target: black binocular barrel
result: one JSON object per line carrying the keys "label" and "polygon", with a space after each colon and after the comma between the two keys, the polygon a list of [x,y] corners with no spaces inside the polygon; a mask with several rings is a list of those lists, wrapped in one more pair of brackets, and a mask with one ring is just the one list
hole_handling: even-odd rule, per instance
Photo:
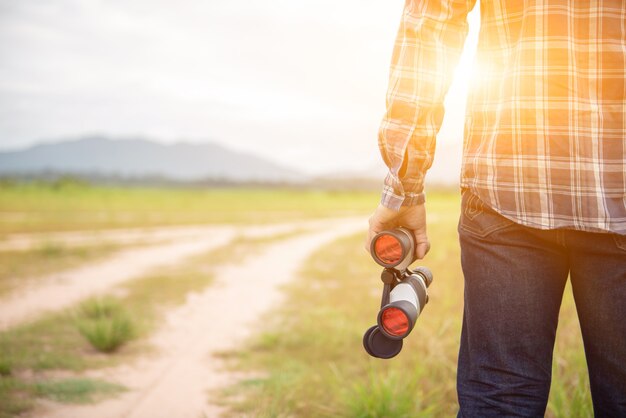
{"label": "black binocular barrel", "polygon": [[380,310],[378,316],[378,323],[381,330],[386,336],[392,339],[401,339],[407,336],[415,325],[416,321],[428,300],[427,288],[432,281],[432,273],[427,269],[422,267],[414,271],[398,284],[393,289],[390,294],[389,303]]}
{"label": "black binocular barrel", "polygon": [[384,286],[381,302],[382,306],[378,314],[377,325],[373,326],[367,330],[363,337],[363,345],[368,354],[374,357],[387,359],[396,356],[402,349],[402,341],[411,331],[428,300],[427,288],[432,283],[433,277],[431,271],[424,267],[419,267],[413,271],[407,267],[416,260],[415,251],[415,240],[412,232],[406,228],[401,227],[380,232],[372,239],[370,252],[374,260],[385,269],[381,275]]}
{"label": "black binocular barrel", "polygon": [[378,315],[378,324],[367,330],[363,338],[363,345],[368,354],[376,358],[388,359],[396,356],[402,349],[402,341],[412,330],[421,312],[428,301],[427,289],[433,279],[432,273],[426,267],[419,267],[414,270],[406,270],[402,280],[394,286],[389,295],[389,303],[382,307]]}

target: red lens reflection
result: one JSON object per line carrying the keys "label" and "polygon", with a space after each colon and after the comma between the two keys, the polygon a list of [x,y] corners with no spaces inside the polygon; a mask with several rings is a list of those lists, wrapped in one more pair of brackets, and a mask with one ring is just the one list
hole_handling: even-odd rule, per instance
{"label": "red lens reflection", "polygon": [[409,329],[409,320],[407,316],[403,311],[399,309],[394,307],[390,307],[385,310],[382,314],[381,319],[381,324],[385,331],[390,335],[398,337],[402,337],[405,336]]}
{"label": "red lens reflection", "polygon": [[391,235],[382,235],[377,238],[374,245],[375,256],[381,261],[386,264],[393,265],[397,264],[401,259],[403,251],[402,250],[402,246],[399,240],[395,237]]}

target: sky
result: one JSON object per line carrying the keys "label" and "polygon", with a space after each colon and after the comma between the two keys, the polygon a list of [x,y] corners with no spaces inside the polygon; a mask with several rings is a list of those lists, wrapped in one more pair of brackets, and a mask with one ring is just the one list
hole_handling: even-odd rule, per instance
{"label": "sky", "polygon": [[[42,142],[97,133],[114,137],[140,136],[163,142],[216,142],[236,150],[255,153],[309,174],[386,171],[377,147],[376,135],[383,112],[390,57],[404,1],[398,0],[242,0],[234,2],[211,0],[0,0],[0,149],[18,149]],[[458,180],[468,71],[477,39],[478,13],[475,9],[470,16],[470,34],[457,78],[448,95],[446,119],[439,136],[435,164],[428,177],[451,183]]]}

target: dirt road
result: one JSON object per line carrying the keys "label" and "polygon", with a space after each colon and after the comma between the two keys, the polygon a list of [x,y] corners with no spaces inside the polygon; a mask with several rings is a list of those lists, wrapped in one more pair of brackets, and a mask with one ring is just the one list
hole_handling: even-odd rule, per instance
{"label": "dirt road", "polygon": [[62,309],[90,296],[106,290],[117,284],[146,273],[151,268],[175,263],[186,257],[224,245],[235,236],[235,229],[221,227],[214,230],[203,238],[198,238],[142,248],[135,248],[123,251],[110,259],[62,272],[40,279],[32,286],[25,286],[12,293],[0,303],[0,331],[38,317],[47,312]]}
{"label": "dirt road", "polygon": [[[9,235],[0,239],[0,251],[15,250],[24,250],[40,246],[47,243],[55,243],[70,247],[75,246],[99,244],[106,243],[129,244],[160,243],[168,241],[183,241],[207,236],[220,227],[220,225],[192,225],[190,226],[168,226],[143,228],[116,229],[96,231],[46,232],[28,233],[17,233]],[[341,221],[340,218],[328,220],[313,220],[285,223],[279,223],[260,225],[231,226],[228,228],[237,228],[248,231],[249,234],[267,234],[269,230],[275,231],[301,228],[324,228],[329,223]],[[353,218],[344,218],[349,222]]]}
{"label": "dirt road", "polygon": [[220,362],[211,356],[220,351],[234,348],[252,331],[252,327],[261,315],[281,301],[280,285],[298,279],[298,271],[306,257],[317,248],[339,236],[365,229],[365,222],[361,219],[350,222],[342,222],[331,228],[325,228],[324,232],[310,233],[269,245],[262,251],[239,265],[225,266],[217,270],[215,283],[204,291],[189,296],[186,304],[170,312],[163,326],[150,340],[157,349],[157,354],[139,360],[134,364],[89,374],[127,386],[131,390],[118,397],[93,405],[49,405],[37,415],[53,418],[122,418],[186,418],[217,417],[221,411],[209,398],[210,391],[228,384],[233,376],[220,369]]}
{"label": "dirt road", "polygon": [[[236,236],[251,237],[262,237],[294,230],[325,229],[333,229],[337,225],[348,224],[359,220],[348,218],[330,220],[266,225],[238,226],[220,226],[189,228],[165,228],[161,230],[154,229],[147,231],[143,238],[140,231],[115,231],[108,233],[102,232],[94,238],[91,233],[83,233],[84,237],[76,233],[55,234],[55,239],[59,242],[86,242],[90,239],[120,239],[125,242],[130,239],[139,239],[150,242],[158,238],[166,241],[146,247],[131,248],[120,252],[108,259],[70,270],[53,274],[47,277],[40,278],[31,285],[23,287],[0,300],[0,331],[37,318],[45,313],[66,308],[86,298],[108,290],[115,285],[147,273],[158,267],[175,264],[190,256],[211,250],[224,245]],[[12,242],[19,247],[31,245],[42,238],[29,235]]]}

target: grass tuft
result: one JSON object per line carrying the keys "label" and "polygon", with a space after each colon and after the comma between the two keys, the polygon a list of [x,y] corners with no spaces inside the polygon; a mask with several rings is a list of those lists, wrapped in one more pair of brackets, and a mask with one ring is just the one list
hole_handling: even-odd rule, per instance
{"label": "grass tuft", "polygon": [[367,379],[357,380],[344,391],[344,407],[348,416],[356,418],[370,418],[389,417],[408,418],[413,417],[430,416],[432,411],[423,407],[421,400],[425,397],[420,392],[411,374],[407,373],[401,374],[394,370],[383,374],[377,373],[371,368]]}
{"label": "grass tuft", "polygon": [[106,298],[98,298],[87,300],[81,304],[77,315],[76,322],[77,327],[81,335],[87,339],[93,347],[99,351],[107,353],[113,352],[125,343],[133,339],[136,335],[136,324],[128,313],[117,300],[108,297]]}

